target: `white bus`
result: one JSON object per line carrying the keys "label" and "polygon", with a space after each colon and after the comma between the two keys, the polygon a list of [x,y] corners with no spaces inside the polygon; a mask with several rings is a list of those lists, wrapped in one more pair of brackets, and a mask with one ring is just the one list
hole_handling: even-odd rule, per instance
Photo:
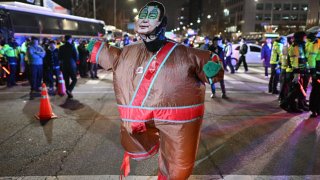
{"label": "white bus", "polygon": [[51,9],[38,6],[32,5],[16,2],[0,2],[0,35],[6,39],[10,37],[16,37],[14,38],[35,36],[38,37],[45,37],[54,39],[59,38],[65,34],[69,34],[76,38],[94,38],[105,34],[104,26],[105,26],[104,21],[65,14],[55,13]]}

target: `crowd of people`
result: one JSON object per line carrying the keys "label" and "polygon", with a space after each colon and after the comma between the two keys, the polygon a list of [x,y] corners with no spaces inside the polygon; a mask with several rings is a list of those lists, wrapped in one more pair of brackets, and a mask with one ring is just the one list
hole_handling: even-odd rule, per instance
{"label": "crowd of people", "polygon": [[[295,32],[293,36],[288,37],[282,36],[274,40],[270,37],[266,37],[261,50],[261,61],[265,70],[265,77],[269,78],[268,93],[278,95],[281,108],[290,113],[300,113],[308,111],[311,111],[311,117],[317,117],[320,113],[320,39],[316,38],[316,33]],[[218,59],[225,71],[235,74],[243,62],[244,72],[248,72],[248,66],[246,62],[246,56],[248,49],[245,39],[240,37],[239,56],[239,60],[235,66],[231,64],[231,59],[233,52],[232,45],[229,39],[225,39],[225,44],[221,38],[215,36],[212,40],[208,37],[205,37],[204,42],[199,48],[205,50],[210,50],[213,55],[213,62]],[[222,93],[222,98],[227,98],[224,80],[219,81]],[[215,84],[211,82],[211,88],[212,92],[211,97],[215,98]],[[309,100],[307,100],[307,92],[311,81],[312,87]],[[185,40],[183,43],[187,46],[190,46],[190,42]],[[269,68],[271,68],[271,73],[269,77]]]}
{"label": "crowd of people", "polygon": [[[316,36],[317,33],[311,33],[307,34],[304,32],[297,32],[291,37],[287,37],[283,36],[274,41],[272,44],[272,38],[267,38],[262,48],[261,56],[265,69],[265,75],[268,76],[268,68],[271,67],[271,74],[269,82],[268,91],[270,93],[279,95],[280,107],[288,112],[297,113],[301,113],[307,111],[311,111],[311,117],[317,117],[320,112],[320,96],[319,98],[320,86],[320,41]],[[307,102],[307,91],[311,80],[312,88],[309,99],[309,105]],[[280,89],[278,85],[280,82]]]}
{"label": "crowd of people", "polygon": [[[57,41],[44,38],[39,45],[39,39],[35,37],[28,39],[19,46],[14,38],[10,38],[7,43],[2,43],[0,50],[1,61],[0,76],[0,83],[4,85],[3,78],[7,69],[7,87],[15,86],[18,72],[23,73],[29,81],[31,87],[30,96],[31,98],[40,91],[42,81],[47,84],[50,94],[55,94],[54,87],[58,87],[58,79],[61,71],[63,74],[66,85],[67,93],[69,98],[73,97],[72,92],[77,82],[77,75],[79,74],[81,78],[88,78],[90,73],[90,78],[94,79],[98,79],[97,72],[98,66],[89,62],[88,40],[75,40],[69,35],[64,36],[64,42],[57,40]],[[318,103],[319,99],[317,91],[319,92],[319,84],[320,54],[319,50],[320,42],[313,32],[307,35],[303,32],[297,32],[291,37],[282,36],[275,40],[271,38],[266,38],[261,50],[261,60],[265,69],[265,77],[269,78],[268,93],[279,95],[280,107],[289,112],[295,112],[312,111],[312,116],[315,117],[320,113]],[[213,54],[212,59],[221,64],[225,71],[233,74],[238,71],[239,67],[243,64],[244,72],[248,72],[248,66],[246,62],[246,55],[248,51],[248,47],[244,38],[239,37],[239,60],[236,65],[232,65],[232,60],[233,50],[231,41],[227,39],[224,40],[218,37],[211,39],[205,36],[204,43],[199,48],[203,50],[209,50]],[[130,38],[126,34],[118,44],[114,43],[113,45],[120,46],[125,46],[131,43]],[[309,106],[306,99],[306,93],[310,78],[312,79],[312,88]],[[222,93],[221,98],[227,98],[224,80],[219,81]],[[215,83],[211,82],[212,98],[216,98],[216,90]],[[182,42],[187,46],[191,46],[187,39]],[[269,68],[271,68],[270,79],[269,76]],[[280,88],[277,87],[280,82]]]}
{"label": "crowd of people", "polygon": [[[30,91],[30,98],[32,99],[36,96],[38,96],[41,89],[42,82],[46,83],[49,95],[55,95],[58,87],[60,73],[64,74],[63,75],[66,87],[66,92],[69,98],[73,97],[72,92],[77,82],[77,78],[78,74],[82,78],[100,79],[97,74],[98,65],[89,61],[90,54],[88,48],[88,40],[84,39],[81,40],[77,39],[73,39],[71,35],[65,35],[62,40],[54,40],[47,38],[43,38],[40,44],[40,39],[36,37],[26,38],[24,42],[20,45],[17,43],[15,38],[8,38],[7,44],[2,38],[0,45],[0,58],[1,62],[0,73],[0,85],[5,85],[9,88],[17,85],[16,80],[28,80],[31,88]],[[120,45],[124,46],[130,43],[128,35],[125,35],[121,44]],[[6,78],[6,84],[4,81]]]}
{"label": "crowd of people", "polygon": [[[66,87],[66,92],[69,98],[73,98],[72,91],[77,81],[77,75],[79,71],[81,77],[88,77],[88,68],[90,64],[88,62],[89,52],[86,48],[87,41],[82,39],[79,43],[75,42],[71,35],[64,35],[64,42],[52,40],[44,37],[41,44],[39,38],[35,37],[27,38],[20,46],[15,40],[14,38],[9,38],[8,43],[1,43],[2,47],[0,49],[1,59],[3,67],[8,67],[6,74],[7,83],[7,87],[11,87],[16,85],[17,74],[23,75],[24,79],[30,83],[30,98],[32,99],[40,93],[42,82],[46,83],[48,89],[48,93],[52,95],[56,94],[55,86],[57,89],[60,72],[62,72]],[[90,77],[94,79],[98,77]],[[0,75],[3,76],[4,72]]]}

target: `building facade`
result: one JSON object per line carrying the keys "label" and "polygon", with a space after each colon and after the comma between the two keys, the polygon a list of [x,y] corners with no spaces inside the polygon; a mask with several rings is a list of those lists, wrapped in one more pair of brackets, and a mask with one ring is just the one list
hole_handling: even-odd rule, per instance
{"label": "building facade", "polygon": [[314,26],[320,26],[320,0],[309,0],[309,8],[307,22],[307,28],[310,28]]}
{"label": "building facade", "polygon": [[294,32],[298,30],[305,30],[308,11],[308,0],[288,0],[284,1],[274,0],[224,0],[224,7],[223,14],[225,26],[224,33],[235,33],[246,34],[252,32],[276,32],[280,34],[288,34]]}

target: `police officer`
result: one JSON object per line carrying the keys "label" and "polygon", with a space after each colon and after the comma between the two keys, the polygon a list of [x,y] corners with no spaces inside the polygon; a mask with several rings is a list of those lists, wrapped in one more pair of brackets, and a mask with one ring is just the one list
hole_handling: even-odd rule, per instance
{"label": "police officer", "polygon": [[269,93],[275,94],[279,94],[279,92],[277,89],[278,84],[279,80],[280,72],[280,59],[281,59],[283,55],[282,52],[284,40],[284,37],[281,37],[273,43],[270,62],[271,66],[271,76],[269,82]]}
{"label": "police officer", "polygon": [[[60,47],[59,50],[59,58],[62,62],[62,70],[65,82],[66,88],[67,89],[66,92],[68,96],[68,98],[73,98],[72,91],[74,88],[77,82],[77,66],[76,62],[78,58],[78,54],[76,49],[72,42],[73,40],[71,35],[65,35],[65,44]],[[70,84],[70,79],[72,80]]]}
{"label": "police officer", "polygon": [[307,46],[308,54],[308,62],[312,79],[312,89],[310,95],[310,105],[309,105],[311,113],[310,117],[317,117],[320,113],[320,63],[320,40],[315,37],[315,34],[311,33],[313,34],[308,35],[308,38],[310,43],[308,47]]}
{"label": "police officer", "polygon": [[17,52],[15,47],[16,47],[15,43],[13,38],[9,38],[9,40],[8,44],[5,44],[3,48],[2,48],[0,52],[6,59],[8,63],[10,72],[9,76],[7,78],[7,87],[11,87],[16,85],[16,75],[18,62],[17,61]]}
{"label": "police officer", "polygon": [[[282,51],[282,55],[280,59],[280,65],[281,69],[280,78],[280,89],[279,98],[280,102],[287,94],[289,89],[288,83],[289,85],[290,80],[287,78],[291,77],[286,75],[289,74],[291,69],[289,69],[289,61],[288,54],[289,46],[287,42],[287,38],[284,37],[284,42]],[[287,71],[288,68],[288,73]]]}
{"label": "police officer", "polygon": [[[293,78],[291,82],[290,89],[288,95],[285,100],[281,102],[280,107],[289,112],[293,112],[300,113],[309,109],[305,106],[306,96],[303,86],[303,81],[304,83],[307,73],[307,61],[305,49],[305,40],[306,34],[303,32],[296,32],[294,35],[294,43],[290,46],[289,50],[290,64],[292,68]],[[298,107],[296,101],[296,100],[298,100]]]}

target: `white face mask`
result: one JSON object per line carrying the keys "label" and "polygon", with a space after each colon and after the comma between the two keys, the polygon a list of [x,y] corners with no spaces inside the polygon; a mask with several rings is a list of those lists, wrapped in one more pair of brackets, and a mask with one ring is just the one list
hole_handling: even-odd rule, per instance
{"label": "white face mask", "polygon": [[138,16],[138,20],[136,21],[135,28],[135,32],[139,34],[141,37],[143,39],[147,41],[148,41],[148,39],[152,40],[156,38],[156,36],[154,35],[150,35],[156,28],[158,26],[161,24],[161,21],[159,21],[160,15],[160,10],[155,6],[146,6],[145,8],[141,10]]}

